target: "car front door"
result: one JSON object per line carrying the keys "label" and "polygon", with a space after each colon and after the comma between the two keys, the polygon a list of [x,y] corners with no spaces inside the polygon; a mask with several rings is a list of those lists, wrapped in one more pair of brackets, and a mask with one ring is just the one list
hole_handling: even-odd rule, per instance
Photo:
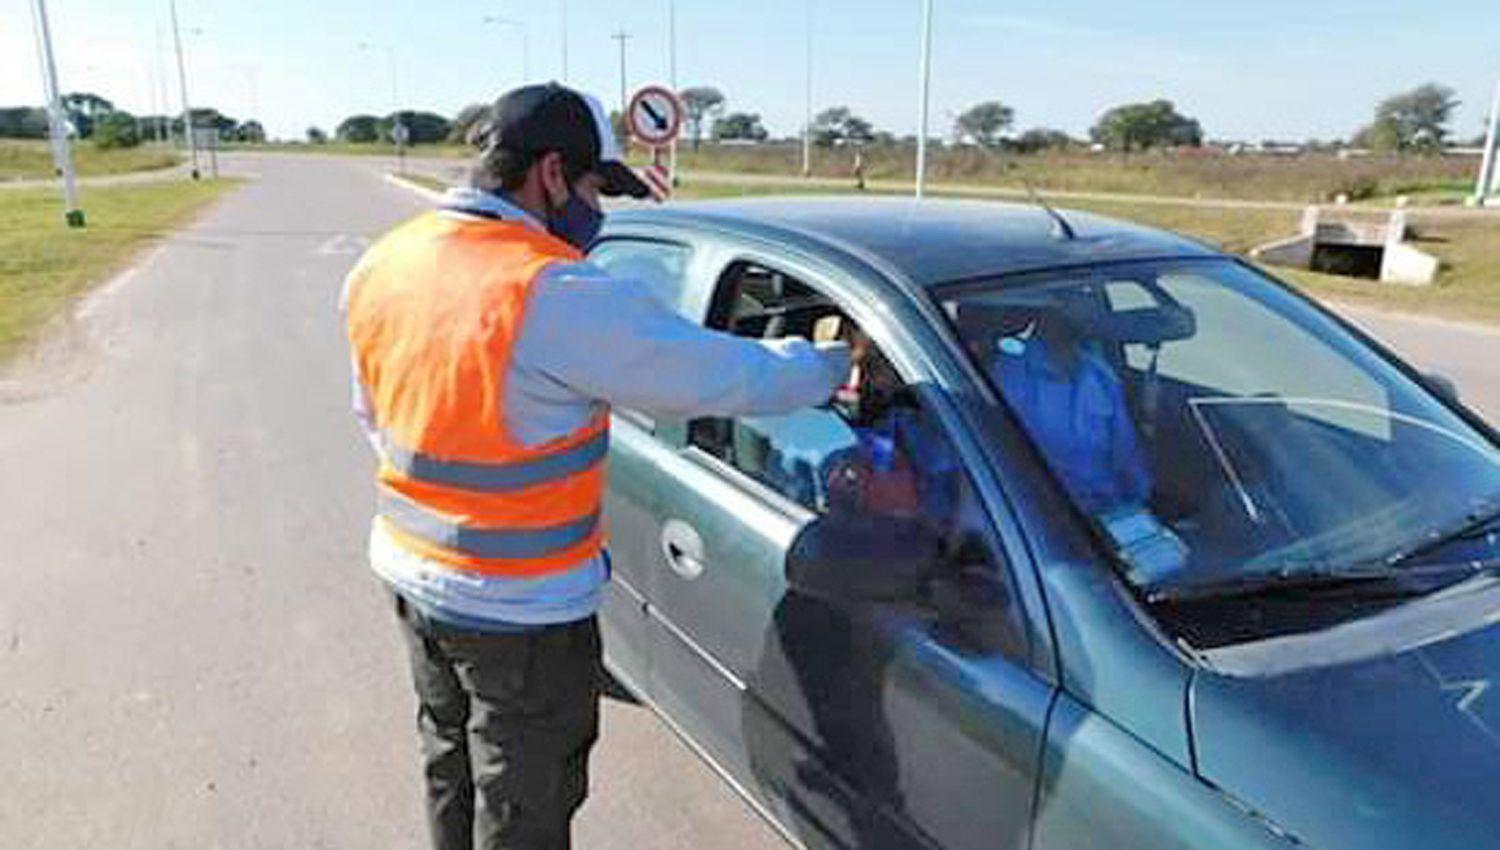
{"label": "car front door", "polygon": [[[800,532],[833,510],[830,471],[860,452],[862,426],[842,412],[822,407],[778,417],[697,420],[680,431],[676,450],[653,454],[663,487],[655,494],[660,544],[647,602],[652,661],[650,692],[659,709],[796,839],[812,847],[1022,847],[1027,841],[1041,742],[1053,686],[1032,672],[1007,577],[1009,563],[993,536],[988,505],[969,474],[951,431],[957,421],[934,381],[914,372],[905,374],[912,418],[927,418],[925,448],[946,471],[943,516],[952,537],[943,610],[926,597],[883,601],[817,599],[786,589],[786,553]],[[870,300],[850,297],[850,283],[799,268],[792,277],[772,262],[744,260],[729,264],[721,277],[709,322],[747,336],[816,335],[814,316],[873,314]],[[875,330],[874,343],[907,369],[916,369],[909,336]]]}
{"label": "car front door", "polygon": [[[640,695],[649,694],[651,658],[646,604],[651,591],[658,550],[658,495],[671,489],[663,479],[663,465],[676,451],[661,441],[659,424],[650,416],[637,410],[615,409],[612,419],[606,512],[609,524],[612,579],[606,586],[601,622],[607,662],[612,673]],[[588,259],[621,280],[621,285],[642,285],[663,303],[697,322],[702,318],[688,282],[703,257],[683,242],[658,238],[623,236],[603,239],[592,248]]]}

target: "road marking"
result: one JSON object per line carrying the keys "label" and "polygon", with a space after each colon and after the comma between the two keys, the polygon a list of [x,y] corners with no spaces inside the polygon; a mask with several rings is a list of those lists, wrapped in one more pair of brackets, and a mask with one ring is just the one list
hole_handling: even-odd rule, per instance
{"label": "road marking", "polygon": [[398,175],[387,173],[382,178],[388,183],[416,194],[435,203],[441,202],[445,198],[443,193],[419,184]]}
{"label": "road marking", "polygon": [[138,261],[92,291],[75,311],[75,318],[82,320],[91,319],[109,299],[154,262],[165,249],[165,245],[158,245]]}
{"label": "road marking", "polygon": [[339,234],[325,241],[316,251],[319,255],[349,255],[362,253],[371,244],[369,238],[363,236],[351,234]]}

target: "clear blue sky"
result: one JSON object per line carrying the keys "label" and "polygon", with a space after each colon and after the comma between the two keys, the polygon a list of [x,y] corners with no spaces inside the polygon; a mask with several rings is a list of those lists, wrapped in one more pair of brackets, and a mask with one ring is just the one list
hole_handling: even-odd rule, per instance
{"label": "clear blue sky", "polygon": [[[1463,103],[1452,126],[1462,139],[1479,133],[1500,68],[1500,14],[1493,0],[1197,0],[1072,0],[937,0],[932,127],[945,134],[955,113],[979,100],[998,99],[1017,108],[1017,129],[1046,125],[1081,135],[1104,108],[1120,102],[1166,96],[1201,121],[1212,138],[1346,137],[1364,122],[1381,96],[1434,79],[1456,88]],[[400,0],[179,0],[188,51],[190,97],[242,118],[254,104],[273,136],[299,136],[311,124],[329,129],[348,113],[391,111],[390,73],[383,52],[359,49],[360,42],[395,45],[402,106],[452,113],[467,102],[490,99],[522,77],[520,29],[482,23],[487,14],[526,21],[532,78],[561,77],[561,0]],[[915,130],[919,0],[676,0],[679,83],[718,85],[734,108],[761,113],[774,134],[792,134],[802,123],[805,39],[812,7],[814,108],[846,104],[884,129],[906,134]],[[49,0],[63,89],[97,91],[135,112],[154,108],[153,78],[168,73],[169,108],[180,108],[165,0]],[[613,102],[618,98],[618,51],[610,33],[622,27],[631,34],[626,61],[631,85],[667,78],[667,0],[567,0],[571,82]],[[40,103],[42,92],[27,0],[0,0],[0,104]],[[164,51],[154,61],[157,28]]]}

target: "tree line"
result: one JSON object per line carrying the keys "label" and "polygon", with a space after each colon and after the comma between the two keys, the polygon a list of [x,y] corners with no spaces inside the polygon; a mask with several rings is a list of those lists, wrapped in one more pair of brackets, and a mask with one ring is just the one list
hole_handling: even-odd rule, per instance
{"label": "tree line", "polygon": [[[953,143],[987,149],[1029,152],[1093,145],[1125,153],[1155,149],[1202,146],[1206,137],[1199,121],[1180,112],[1172,100],[1160,99],[1117,105],[1103,112],[1083,140],[1052,128],[1034,127],[1015,134],[1016,111],[998,99],[975,103],[954,117],[948,137]],[[1434,82],[1383,99],[1375,107],[1373,119],[1350,138],[1350,145],[1385,152],[1424,152],[1440,150],[1451,141],[1450,119],[1459,102],[1453,89]],[[488,115],[489,105],[477,103],[465,107],[451,119],[431,111],[403,110],[384,115],[355,114],[337,124],[332,137],[346,143],[393,143],[396,125],[405,127],[409,144],[470,142],[473,131]],[[158,135],[182,136],[182,116],[133,115],[98,94],[74,91],[62,99],[72,134],[103,147],[130,147]],[[706,138],[721,142],[762,142],[771,137],[759,113],[728,110],[728,98],[715,86],[697,85],[679,92],[685,106],[687,139],[696,147]],[[813,143],[821,147],[915,142],[914,136],[895,137],[843,105],[828,107],[815,115],[810,129]],[[265,142],[265,129],[257,119],[238,120],[208,106],[191,110],[194,126],[214,133],[221,141]],[[36,106],[0,108],[0,138],[45,138],[48,132],[47,113]],[[309,127],[305,135],[312,144],[330,140],[321,128]],[[617,134],[623,132],[618,114],[613,114]]]}
{"label": "tree line", "polygon": [[[1350,145],[1385,152],[1439,151],[1451,140],[1450,121],[1459,102],[1453,89],[1434,82],[1383,99],[1376,105],[1374,120],[1351,136]],[[1206,142],[1203,127],[1197,119],[1181,113],[1170,99],[1155,100],[1117,105],[1105,111],[1089,130],[1087,142],[1124,153],[1161,148],[1198,147]],[[1027,152],[1075,147],[1086,142],[1057,129],[1036,126],[1014,135],[1016,110],[996,99],[972,105],[955,117],[948,137],[954,142],[988,149]],[[688,118],[689,136],[696,146],[706,132],[716,140],[762,141],[769,136],[756,113],[727,111],[724,93],[711,86],[695,86],[681,91]],[[813,118],[811,129],[813,143],[825,147],[846,144],[912,142],[912,135],[898,141],[893,134],[878,129],[845,105],[825,109]]]}
{"label": "tree line", "polygon": [[[136,115],[119,108],[109,99],[91,92],[73,92],[62,96],[61,101],[70,133],[75,138],[88,140],[103,148],[132,147],[156,137],[181,136],[184,132],[182,115]],[[191,109],[192,123],[199,133],[210,132],[222,141],[261,142],[266,138],[264,127],[255,119],[240,121],[210,107]],[[0,138],[43,139],[50,133],[47,112],[41,107],[20,106],[16,107],[0,107]]]}

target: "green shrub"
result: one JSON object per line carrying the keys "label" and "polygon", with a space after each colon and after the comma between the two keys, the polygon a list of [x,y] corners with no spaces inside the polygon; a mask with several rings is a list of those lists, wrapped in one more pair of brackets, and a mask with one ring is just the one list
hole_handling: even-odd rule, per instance
{"label": "green shrub", "polygon": [[103,116],[96,121],[93,132],[93,143],[101,149],[122,148],[133,148],[140,144],[141,139],[138,133],[136,121],[133,116],[123,112],[112,112]]}

